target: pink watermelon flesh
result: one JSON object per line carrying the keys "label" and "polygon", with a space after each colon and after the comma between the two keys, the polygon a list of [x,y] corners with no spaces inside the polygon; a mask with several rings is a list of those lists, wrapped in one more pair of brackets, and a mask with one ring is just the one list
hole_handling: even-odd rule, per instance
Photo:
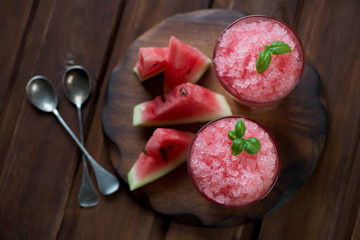
{"label": "pink watermelon flesh", "polygon": [[151,101],[144,102],[135,106],[133,114],[133,126],[154,126],[178,124],[210,121],[220,117],[231,115],[231,110],[224,96],[208,89],[192,83],[184,83],[179,85],[169,92],[157,97]]}
{"label": "pink watermelon flesh", "polygon": [[135,66],[133,70],[140,80],[143,81],[152,77],[164,71],[165,69],[165,65],[168,53],[168,47],[143,47],[139,48],[139,54],[138,61]]}
{"label": "pink watermelon flesh", "polygon": [[153,181],[163,176],[171,171],[181,164],[186,161],[189,148],[193,139],[194,135],[193,133],[176,130],[174,129],[159,128],[154,131],[152,136],[146,144],[144,152],[140,153],[139,157],[131,169],[128,174],[128,182],[131,191]]}
{"label": "pink watermelon flesh", "polygon": [[211,62],[209,58],[197,49],[193,47],[182,42],[173,36],[170,37],[169,45],[168,56],[165,68],[164,77],[164,91],[166,92],[183,83],[189,82],[196,83],[202,76],[209,66]]}

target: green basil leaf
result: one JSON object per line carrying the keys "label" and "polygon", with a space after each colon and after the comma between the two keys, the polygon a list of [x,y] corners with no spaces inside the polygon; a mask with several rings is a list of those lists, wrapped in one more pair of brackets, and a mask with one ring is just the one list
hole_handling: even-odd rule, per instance
{"label": "green basil leaf", "polygon": [[240,154],[245,148],[246,142],[245,140],[240,138],[236,138],[233,142],[231,146],[231,150],[232,154],[233,155],[235,156]]}
{"label": "green basil leaf", "polygon": [[265,50],[264,50],[260,52],[257,58],[256,67],[258,73],[260,74],[264,72],[267,69],[271,62],[271,56],[269,52]]}
{"label": "green basil leaf", "polygon": [[248,137],[250,138],[246,139],[245,150],[248,154],[252,155],[256,154],[260,151],[261,145],[260,141],[256,138],[252,137]]}
{"label": "green basil leaf", "polygon": [[235,130],[230,130],[228,133],[228,138],[231,140],[235,140],[237,138],[237,134],[236,134]]}
{"label": "green basil leaf", "polygon": [[235,131],[238,138],[242,138],[244,136],[245,132],[245,127],[244,123],[242,119],[238,119],[236,122],[235,127]]}
{"label": "green basil leaf", "polygon": [[290,53],[291,51],[291,49],[288,44],[285,43],[281,41],[275,41],[271,43],[270,43],[267,51],[272,54],[276,55],[280,55],[286,53]]}

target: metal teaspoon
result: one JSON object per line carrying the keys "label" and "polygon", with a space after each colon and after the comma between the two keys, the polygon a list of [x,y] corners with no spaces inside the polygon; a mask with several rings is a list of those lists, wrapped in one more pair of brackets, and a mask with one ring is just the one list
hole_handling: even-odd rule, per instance
{"label": "metal teaspoon", "polygon": [[46,77],[42,76],[35,76],[30,79],[26,86],[26,93],[28,98],[33,105],[40,110],[46,112],[53,113],[57,118],[76,143],[78,146],[88,159],[92,166],[95,166],[94,171],[98,184],[100,190],[104,195],[108,195],[114,192],[118,189],[120,184],[116,177],[101,167],[92,157],[81,143],[76,137],[72,131],[65,122],[59,113],[56,108],[58,102],[56,93],[54,88],[50,82]]}
{"label": "metal teaspoon", "polygon": [[[85,147],[84,140],[81,107],[83,103],[87,100],[90,94],[91,88],[91,84],[89,76],[87,72],[83,67],[79,66],[73,66],[68,68],[64,75],[62,83],[65,94],[70,101],[76,106],[77,110],[79,124],[80,134],[80,140]],[[95,188],[92,183],[89,173],[88,168],[86,161],[85,155],[82,154],[83,171],[82,172],[82,180],[80,188],[78,195],[78,201],[80,206],[85,207],[92,207],[98,205],[98,195]]]}

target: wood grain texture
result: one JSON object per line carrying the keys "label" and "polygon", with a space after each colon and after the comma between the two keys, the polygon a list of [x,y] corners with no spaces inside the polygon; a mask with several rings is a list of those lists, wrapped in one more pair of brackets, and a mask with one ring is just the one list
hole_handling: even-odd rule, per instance
{"label": "wood grain texture", "polygon": [[[356,13],[360,8],[360,1],[348,1],[339,3],[335,1],[320,2],[306,1],[303,8],[297,31],[303,43],[308,60],[316,66],[321,79],[327,101],[329,122],[328,129],[328,136],[324,150],[317,167],[309,181],[290,203],[279,210],[270,217],[264,219],[260,239],[266,239],[270,235],[276,239],[285,236],[291,237],[291,239],[349,239],[352,233],[359,207],[358,196],[359,192],[358,183],[359,174],[356,170],[360,160],[359,155],[355,153],[359,146],[360,112],[359,104],[360,100],[359,68],[354,66],[360,66],[359,50],[355,50],[360,40],[360,16]],[[299,209],[306,213],[301,215]]]}
{"label": "wood grain texture", "polygon": [[[192,0],[174,1],[162,0],[46,1],[2,0],[0,4],[0,64],[0,195],[0,239],[185,239],[190,240],[209,239],[360,239],[359,181],[360,150],[360,110],[358,106],[360,101],[360,64],[358,44],[360,40],[360,2],[356,0],[335,1],[287,0],[266,1],[262,0]],[[309,180],[286,204],[257,221],[235,227],[207,228],[182,224],[143,206],[127,189],[125,181],[117,193],[109,197],[100,196],[100,203],[96,208],[86,209],[80,208],[77,203],[77,195],[81,179],[81,169],[79,165],[79,152],[59,124],[52,116],[40,113],[29,104],[25,97],[24,88],[29,78],[36,74],[45,74],[55,83],[60,99],[59,109],[73,130],[77,132],[77,119],[75,109],[65,98],[58,82],[67,64],[72,63],[84,65],[90,72],[94,84],[90,100],[85,106],[83,113],[86,131],[86,145],[95,158],[104,166],[112,171],[102,130],[103,103],[108,81],[114,68],[123,62],[129,45],[142,34],[156,24],[175,14],[209,8],[222,8],[239,10],[249,14],[266,14],[283,20],[295,28],[304,44],[307,60],[318,72],[325,99],[328,120],[327,135],[324,150]],[[295,134],[307,136],[305,132],[300,131]],[[147,95],[152,97],[153,91]],[[174,29],[179,32],[184,29]]]}
{"label": "wood grain texture", "polygon": [[[132,193],[146,205],[161,213],[169,215],[178,220],[192,224],[215,225],[225,226],[243,223],[251,219],[260,218],[283,204],[300,188],[310,175],[321,153],[326,134],[326,116],[319,99],[318,90],[319,79],[312,66],[306,65],[302,80],[294,92],[283,101],[273,107],[253,110],[241,106],[228,97],[234,115],[244,115],[254,119],[265,125],[273,134],[279,146],[282,160],[282,170],[273,191],[264,199],[255,205],[240,209],[226,209],[211,204],[197,194],[188,178],[186,166],[182,166],[165,177]],[[139,46],[167,46],[170,35],[174,35],[184,42],[196,47],[209,56],[212,55],[213,46],[218,36],[226,26],[239,17],[244,16],[241,12],[225,10],[207,10],[174,16],[157,25],[138,38],[130,47],[125,56],[124,60],[114,71],[108,86],[108,93],[103,124],[106,135],[115,143],[115,147],[110,145],[110,158],[123,180],[127,182],[127,174],[146,142],[155,128],[141,128],[132,126],[132,110],[135,105],[144,101],[152,99],[162,88],[158,78],[141,84],[131,71],[137,60]],[[199,84],[225,95],[225,91],[219,85],[211,68],[200,81]],[[196,132],[204,124],[176,127]],[[179,33],[173,29],[185,29]]]}
{"label": "wood grain texture", "polygon": [[[13,80],[16,76],[16,72],[23,53],[23,44],[26,39],[26,34],[29,29],[29,23],[34,14],[31,9],[35,3],[32,1],[0,1],[0,9],[6,9],[6,12],[0,15],[0,28],[2,32],[0,39],[1,46],[0,51],[0,62],[1,66],[0,71],[0,79],[2,79],[0,87],[0,124],[4,116],[2,115],[5,111],[8,98],[12,92],[13,88]],[[16,17],[20,15],[21,17]]]}
{"label": "wood grain texture", "polygon": [[[8,34],[2,34],[0,40],[3,47],[1,49],[1,62],[2,66],[1,71],[1,80],[0,101],[0,129],[3,136],[0,141],[0,156],[6,156],[11,140],[14,123],[13,119],[10,120],[6,113],[10,108],[10,111],[16,114],[19,110],[19,102],[13,106],[10,100],[13,94],[17,92],[16,77],[21,77],[20,63],[24,52],[24,45],[25,31],[29,31],[28,27],[31,20],[30,16],[32,11],[31,7],[33,3],[30,0],[23,4],[19,1],[18,3],[2,1],[1,4],[1,9],[7,9],[7,13],[2,15],[3,19],[1,21],[1,28],[4,32],[8,32]],[[22,18],[14,18],[17,12],[22,15]],[[12,31],[13,25],[17,26],[17,31]],[[5,161],[0,161],[0,168],[4,162]]]}
{"label": "wood grain texture", "polygon": [[212,7],[215,8],[221,8],[234,9],[240,10],[249,15],[254,14],[259,15],[264,15],[271,16],[284,21],[291,26],[296,29],[297,18],[297,14],[301,12],[300,9],[302,5],[302,0],[279,0],[275,1],[259,0],[255,1],[251,0],[244,0],[240,1],[232,0],[214,0]]}
{"label": "wood grain texture", "polygon": [[183,239],[192,240],[207,240],[230,239],[234,239],[249,240],[257,238],[257,233],[256,229],[257,223],[253,221],[236,227],[206,228],[193,226],[189,225],[181,224],[175,221],[173,221],[170,226],[168,233],[166,236],[166,240],[179,240]]}
{"label": "wood grain texture", "polygon": [[[103,24],[111,25],[116,13],[116,9],[109,8],[105,11],[101,11],[102,23],[92,18],[98,10],[108,6],[109,2],[97,2],[89,5],[87,1],[40,1],[33,10],[35,15],[31,22],[26,38],[21,47],[23,51],[13,82],[13,92],[8,99],[1,127],[2,134],[0,151],[2,156],[2,166],[0,174],[0,192],[2,196],[9,196],[1,201],[0,206],[1,217],[0,232],[2,239],[30,238],[45,239],[51,239],[55,238],[60,227],[79,156],[75,145],[53,116],[37,111],[25,97],[25,85],[32,75],[42,74],[48,77],[54,84],[59,98],[59,110],[65,120],[74,131],[78,133],[77,118],[75,107],[69,103],[62,92],[61,78],[68,63],[80,64],[88,68],[91,75],[91,82],[95,85],[94,73],[99,72],[102,59],[98,57],[105,52],[111,29],[103,30]],[[88,119],[91,104],[84,106],[84,119]],[[85,122],[85,128],[89,125]]]}

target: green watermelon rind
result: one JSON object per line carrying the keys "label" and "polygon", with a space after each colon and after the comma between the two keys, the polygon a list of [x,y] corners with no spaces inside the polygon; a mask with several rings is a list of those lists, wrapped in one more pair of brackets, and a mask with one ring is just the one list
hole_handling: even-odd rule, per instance
{"label": "green watermelon rind", "polygon": [[182,164],[187,161],[187,159],[188,149],[186,149],[183,154],[182,154],[177,158],[169,163],[169,165],[165,165],[164,167],[142,179],[138,179],[136,176],[136,162],[129,172],[127,176],[130,190],[132,191],[143,186],[160,178],[172,171],[176,168]]}
{"label": "green watermelon rind", "polygon": [[139,72],[137,67],[135,66],[133,69],[134,74],[135,74],[140,81],[141,82],[143,82],[163,72],[164,72],[165,68],[148,76],[144,78],[142,78]]}
{"label": "green watermelon rind", "polygon": [[[207,70],[211,64],[212,62],[213,61],[209,58],[208,57],[206,61],[199,64],[199,67],[198,65],[194,66],[194,69],[198,69],[197,74],[192,77],[194,78],[190,79],[190,82],[194,83],[198,82]],[[200,65],[201,64],[203,65]]]}
{"label": "green watermelon rind", "polygon": [[186,118],[176,120],[162,121],[157,121],[145,122],[142,117],[142,112],[145,108],[147,102],[140,103],[134,107],[133,112],[133,126],[141,126],[145,127],[152,126],[163,126],[194,123],[207,122],[218,118],[227,116],[232,115],[231,109],[226,99],[223,95],[214,92],[214,94],[220,107],[220,110],[212,113],[207,114],[203,114],[203,116],[190,116]]}

